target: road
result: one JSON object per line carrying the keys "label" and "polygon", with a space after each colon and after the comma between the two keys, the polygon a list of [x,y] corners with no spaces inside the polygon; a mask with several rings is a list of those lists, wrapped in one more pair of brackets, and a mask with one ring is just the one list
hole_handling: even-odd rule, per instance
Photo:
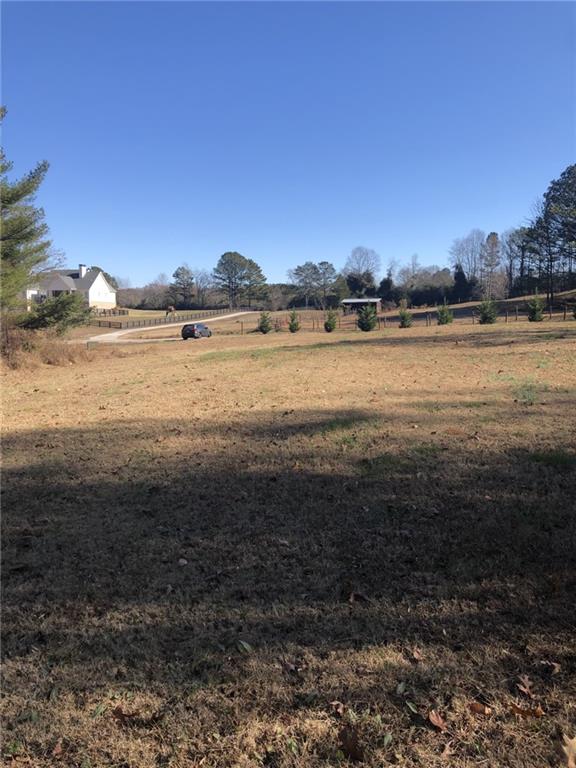
{"label": "road", "polygon": [[[139,327],[120,330],[108,333],[100,334],[90,337],[86,341],[89,345],[94,343],[101,344],[129,343],[136,344],[172,341],[177,341],[181,340],[177,338],[163,339],[126,339],[124,337],[130,334],[178,326],[183,326],[187,322],[175,322],[144,327]],[[246,311],[215,317],[214,316],[203,319],[199,318],[195,318],[188,322],[208,323],[212,324],[219,321],[246,315],[253,315],[257,313]]]}

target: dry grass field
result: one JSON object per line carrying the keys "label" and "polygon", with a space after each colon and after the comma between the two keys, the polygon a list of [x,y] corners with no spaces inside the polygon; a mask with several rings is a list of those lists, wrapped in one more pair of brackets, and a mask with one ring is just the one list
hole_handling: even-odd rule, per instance
{"label": "dry grass field", "polygon": [[193,342],[102,348],[75,365],[4,372],[3,547],[3,765],[84,768],[181,768],[366,766],[532,768],[567,766],[562,739],[576,737],[576,321],[561,323],[390,329],[365,335],[359,332],[218,336]]}

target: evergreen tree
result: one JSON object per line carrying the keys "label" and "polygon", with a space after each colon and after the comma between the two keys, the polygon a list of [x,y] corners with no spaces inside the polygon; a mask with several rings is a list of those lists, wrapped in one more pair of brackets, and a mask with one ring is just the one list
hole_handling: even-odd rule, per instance
{"label": "evergreen tree", "polygon": [[443,325],[452,323],[454,319],[453,313],[447,305],[448,304],[444,304],[439,307],[437,311],[437,319],[438,325]]}
{"label": "evergreen tree", "polygon": [[357,323],[359,329],[366,332],[371,331],[377,326],[377,315],[375,307],[371,305],[367,305],[359,309]]}
{"label": "evergreen tree", "polygon": [[[7,175],[13,164],[6,160],[4,152],[0,149],[0,210],[1,232],[0,237],[2,284],[0,298],[0,307],[3,312],[24,304],[23,291],[33,283],[39,271],[46,267],[50,254],[51,242],[48,238],[48,228],[44,220],[44,211],[34,206],[34,198],[48,170],[48,162],[41,162],[30,172],[20,179],[12,182],[8,180]],[[0,112],[0,122],[4,117],[5,111],[3,108]]]}
{"label": "evergreen tree", "polygon": [[466,302],[478,297],[478,284],[476,278],[467,278],[465,271],[460,264],[456,264],[454,271],[454,284],[450,293],[452,302]]}
{"label": "evergreen tree", "polygon": [[229,307],[233,308],[237,306],[241,290],[246,284],[248,269],[248,260],[243,256],[237,252],[226,252],[220,258],[213,272],[213,278],[216,286],[226,294],[228,299]]}
{"label": "evergreen tree", "polygon": [[261,312],[257,329],[262,333],[265,334],[269,333],[272,329],[272,323],[270,313],[266,312]]}
{"label": "evergreen tree", "polygon": [[250,308],[252,300],[263,301],[266,296],[266,279],[259,265],[251,259],[246,259],[246,270],[243,283],[242,296],[246,301]]}
{"label": "evergreen tree", "polygon": [[69,328],[86,323],[90,316],[90,310],[83,297],[77,293],[61,294],[53,298],[48,299],[34,308],[30,314],[20,323],[21,327],[34,330],[41,329],[53,329],[58,334],[62,334]]}
{"label": "evergreen tree", "polygon": [[330,332],[334,331],[337,325],[337,312],[331,309],[327,312],[325,321],[324,326],[326,332]]}
{"label": "evergreen tree", "polygon": [[193,302],[194,284],[194,275],[188,265],[184,264],[176,269],[172,276],[173,280],[169,289],[172,299],[176,305],[182,308],[190,308]]}
{"label": "evergreen tree", "polygon": [[496,323],[498,310],[495,302],[489,299],[485,299],[479,306],[479,324],[492,324]]}
{"label": "evergreen tree", "polygon": [[535,297],[528,303],[528,320],[531,322],[539,322],[543,321],[544,304],[541,298],[537,296],[533,296]]}
{"label": "evergreen tree", "polygon": [[290,312],[289,318],[289,322],[288,326],[290,333],[297,333],[300,329],[300,324],[299,320],[298,315],[295,309]]}

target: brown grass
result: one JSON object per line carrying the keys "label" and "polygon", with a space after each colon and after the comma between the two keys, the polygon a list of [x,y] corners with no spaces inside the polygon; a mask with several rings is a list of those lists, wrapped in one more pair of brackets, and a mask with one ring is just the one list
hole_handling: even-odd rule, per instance
{"label": "brown grass", "polygon": [[61,366],[90,360],[90,355],[85,347],[70,344],[53,332],[47,331],[29,331],[16,328],[3,329],[2,336],[2,366],[11,369],[19,369],[32,370],[41,365]]}
{"label": "brown grass", "polygon": [[208,766],[304,766],[361,765],[535,767],[563,765],[558,749],[563,735],[576,736],[576,654],[574,644],[575,447],[576,323],[544,327],[450,327],[382,332],[233,337],[108,351],[85,365],[4,373],[4,607],[3,756],[14,765],[134,768]]}

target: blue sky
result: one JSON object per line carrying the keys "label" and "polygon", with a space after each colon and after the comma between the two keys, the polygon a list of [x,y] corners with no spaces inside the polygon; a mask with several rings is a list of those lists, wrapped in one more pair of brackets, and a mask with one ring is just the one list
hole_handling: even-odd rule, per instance
{"label": "blue sky", "polygon": [[498,231],[523,223],[536,199],[576,156],[576,7],[573,3],[535,2],[230,2],[3,2],[2,7],[2,101],[9,110],[2,142],[18,176],[43,158],[52,165],[37,200],[45,209],[55,246],[64,251],[68,264],[96,264],[138,286],[184,263],[210,270],[224,251],[236,250],[259,263],[271,281],[285,281],[286,270],[308,260],[330,260],[339,268],[356,245],[374,248],[387,260],[406,261],[416,252],[422,264],[446,264],[451,241],[474,227]]}

